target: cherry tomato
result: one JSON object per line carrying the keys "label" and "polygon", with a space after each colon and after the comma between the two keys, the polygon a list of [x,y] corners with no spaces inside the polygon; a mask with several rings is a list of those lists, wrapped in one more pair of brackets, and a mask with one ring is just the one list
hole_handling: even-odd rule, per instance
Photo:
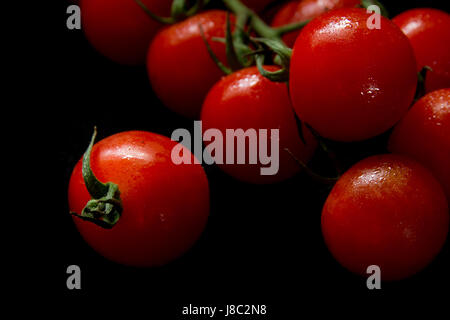
{"label": "cherry tomato", "polygon": [[316,18],[303,28],[294,46],[291,62],[290,75],[290,91],[293,104],[299,118],[310,125],[324,137],[340,141],[356,141],[371,138],[386,131],[402,118],[413,101],[417,82],[416,65],[413,50],[407,38],[396,25],[382,16],[380,29],[369,29],[367,23],[369,16],[364,9],[344,8],[330,11]]}
{"label": "cherry tomato", "polygon": [[[292,1],[285,4],[276,15],[272,22],[272,27],[277,27],[289,24],[310,20],[320,15],[325,12],[335,9],[345,7],[354,7],[361,2],[358,0],[304,0],[300,1]],[[294,31],[283,36],[283,40],[289,47],[293,47],[296,39],[300,31]]]}
{"label": "cherry tomato", "polygon": [[173,25],[161,31],[154,39],[149,50],[147,60],[147,67],[149,76],[153,89],[165,105],[174,111],[182,115],[193,118],[198,117],[200,112],[203,101],[209,90],[223,75],[222,71],[217,67],[209,55],[205,44],[201,36],[199,25],[201,25],[206,39],[217,57],[222,61],[226,62],[226,49],[223,43],[210,40],[214,37],[225,38],[227,11],[213,10],[204,12],[189,18],[182,22]]}
{"label": "cherry tomato", "polygon": [[324,206],[322,214],[322,230],[325,241],[330,251],[340,264],[352,272],[367,276],[366,271],[368,266],[375,265],[381,267],[381,280],[398,280],[411,276],[426,267],[440,251],[447,237],[449,221],[448,204],[442,187],[430,172],[415,161],[399,155],[381,155],[368,158],[356,164],[343,175],[332,190]]}
{"label": "cherry tomato", "polygon": [[[209,193],[207,177],[201,165],[175,165],[171,159],[171,150],[177,143],[163,136],[149,132],[131,131],[113,135],[95,144],[91,154],[91,167],[98,180],[105,183],[112,182],[118,185],[122,202],[123,211],[119,220],[111,229],[105,229],[91,222],[74,217],[75,224],[82,236],[91,247],[105,257],[120,264],[143,267],[163,265],[185,253],[199,237],[205,227],[209,210]],[[74,168],[69,185],[69,204],[71,212],[80,213],[90,199],[82,174],[82,164],[81,159]],[[190,152],[186,149],[182,152]]]}
{"label": "cherry tomato", "polygon": [[[213,87],[205,100],[202,111],[201,116],[204,131],[212,128],[217,129],[222,133],[225,146],[228,142],[226,134],[227,129],[241,129],[245,131],[249,129],[267,129],[267,136],[271,137],[271,129],[279,129],[279,171],[274,175],[261,175],[261,168],[269,165],[262,165],[260,161],[256,164],[249,164],[249,143],[245,144],[246,164],[237,164],[236,155],[237,151],[236,144],[234,150],[224,150],[224,160],[229,152],[234,152],[235,164],[219,164],[220,168],[228,174],[240,180],[252,183],[270,183],[280,181],[293,176],[300,168],[285,148],[305,163],[312,157],[316,147],[316,142],[309,131],[303,129],[306,146],[302,141],[299,136],[294,114],[289,99],[287,88],[285,84],[272,82],[261,75],[256,67],[250,67],[234,73],[224,78]],[[271,71],[278,70],[276,66],[266,66],[267,70]],[[271,145],[269,141],[267,149],[271,151]]]}
{"label": "cherry tomato", "polygon": [[[146,55],[150,41],[162,25],[152,20],[134,0],[81,0],[80,5],[82,17],[82,27],[88,40],[98,52],[112,60],[121,64],[130,65],[135,65],[144,64]],[[163,16],[170,16],[171,1],[161,0],[141,0],[153,13]]]}
{"label": "cherry tomato", "polygon": [[450,87],[450,51],[448,45],[450,42],[450,14],[436,9],[422,8],[405,11],[391,20],[399,26],[409,39],[414,49],[417,61],[417,69],[418,71],[427,65],[434,71],[428,72],[425,87],[426,91],[430,92],[438,89]]}
{"label": "cherry tomato", "polygon": [[435,91],[426,95],[422,98],[411,108],[407,114],[395,128],[390,138],[389,145],[390,151],[407,155],[412,157],[430,169],[441,183],[446,191],[447,196],[450,201],[450,88]]}

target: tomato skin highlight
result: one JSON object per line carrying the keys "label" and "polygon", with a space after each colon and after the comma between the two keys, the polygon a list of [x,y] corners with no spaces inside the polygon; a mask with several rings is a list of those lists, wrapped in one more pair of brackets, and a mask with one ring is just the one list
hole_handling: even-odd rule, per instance
{"label": "tomato skin highlight", "polygon": [[[313,19],[326,12],[335,9],[346,7],[354,7],[361,2],[358,0],[304,0],[300,1],[292,1],[285,4],[275,16],[272,22],[272,27],[277,27],[285,25],[309,20]],[[296,39],[300,32],[301,31],[296,31],[285,34],[282,39],[289,47],[293,47]]]}
{"label": "tomato skin highlight", "polygon": [[366,268],[371,265],[378,265],[381,269],[381,280],[398,280],[411,276],[426,267],[440,251],[447,237],[449,224],[448,204],[443,189],[431,173],[414,160],[398,155],[380,155],[368,158],[356,164],[343,175],[331,191],[322,211],[322,230],[325,241],[331,253],[342,266],[355,273],[366,276]]}
{"label": "tomato skin highlight", "polygon": [[441,89],[450,87],[450,52],[448,45],[450,42],[450,15],[444,11],[428,8],[418,8],[405,11],[392,19],[395,24],[398,25],[409,39],[414,49],[417,61],[417,72],[427,65],[434,70],[428,72],[425,85],[426,93]]}
{"label": "tomato skin highlight", "polygon": [[[303,133],[307,143],[305,146],[299,136],[293,110],[289,100],[288,91],[285,84],[272,82],[261,75],[256,67],[250,67],[236,72],[222,79],[212,88],[205,100],[201,115],[204,131],[213,128],[219,129],[224,138],[224,144],[226,144],[226,129],[241,129],[245,131],[249,129],[267,129],[270,139],[270,129],[280,129],[279,148],[280,165],[278,173],[274,175],[261,175],[260,171],[262,164],[219,164],[220,168],[228,174],[242,181],[259,184],[278,182],[293,176],[300,170],[299,166],[284,149],[288,148],[296,157],[306,163],[310,160],[317,146],[317,142],[309,131],[304,128]],[[264,66],[268,71],[275,71],[279,67],[271,66]],[[246,148],[247,160],[249,148],[247,143]],[[226,157],[226,150],[224,150],[224,160]]]}
{"label": "tomato skin highlight", "polygon": [[[88,40],[98,52],[110,59],[118,63],[126,65],[143,65],[145,62],[146,53],[151,40],[156,33],[163,25],[151,19],[134,0],[81,0],[80,5],[82,17],[82,27]],[[170,13],[171,1],[151,0],[141,0],[152,12],[162,16],[168,16]]]}
{"label": "tomato skin highlight", "polygon": [[413,50],[408,40],[398,27],[386,18],[381,17],[381,29],[368,29],[367,22],[370,15],[363,9],[346,8],[333,10],[316,18],[303,28],[294,46],[290,70],[290,91],[293,104],[297,114],[301,119],[310,125],[324,137],[334,140],[348,142],[368,139],[384,132],[396,124],[407,111],[413,100],[417,84],[416,63]]}
{"label": "tomato skin highlight", "polygon": [[[212,40],[213,37],[225,38],[226,11],[218,10],[212,10],[203,12],[164,29],[157,35],[150,46],[147,58],[147,68],[150,81],[156,94],[167,107],[181,115],[191,118],[195,118],[199,116],[203,101],[209,90],[224,74],[216,65],[209,55],[207,48],[201,36],[199,25],[202,26],[205,37],[216,55],[222,62],[226,62],[226,53],[225,44]],[[233,24],[234,16],[229,16]]]}
{"label": "tomato skin highlight", "polygon": [[[148,132],[130,131],[113,135],[95,144],[91,156],[91,168],[101,182],[114,182],[119,186],[123,208],[123,213],[116,225],[111,229],[104,229],[92,223],[74,217],[74,222],[81,235],[92,248],[107,259],[125,265],[141,267],[161,266],[177,258],[187,251],[199,237],[205,227],[209,212],[209,190],[207,178],[201,165],[174,165],[171,159],[171,150],[177,143],[164,136]],[[90,197],[83,180],[80,160],[75,167],[69,183],[69,203],[70,211],[80,214]]]}
{"label": "tomato skin highlight", "polygon": [[450,201],[450,88],[435,91],[426,95],[416,102],[407,114],[395,128],[389,140],[389,150],[392,152],[407,155],[417,160],[432,171],[445,189],[448,198]]}

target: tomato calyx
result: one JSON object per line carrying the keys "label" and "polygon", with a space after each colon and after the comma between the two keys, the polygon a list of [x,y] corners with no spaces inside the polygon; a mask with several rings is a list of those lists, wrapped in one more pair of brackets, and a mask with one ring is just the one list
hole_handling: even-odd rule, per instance
{"label": "tomato calyx", "polygon": [[241,40],[245,35],[240,33],[239,41],[237,37],[233,37],[230,18],[230,14],[231,13],[227,12],[226,26],[225,39],[221,38],[213,37],[211,40],[224,43],[226,47],[226,52],[227,62],[229,66],[224,65],[216,55],[209,44],[204,33],[203,27],[199,24],[198,27],[203,41],[211,58],[219,69],[226,75],[228,75],[246,66],[251,64],[251,61],[243,59],[244,55],[243,53],[247,54],[251,53],[251,49]]}
{"label": "tomato calyx", "polygon": [[120,197],[120,191],[118,185],[111,182],[103,183],[98,180],[92,171],[90,164],[90,157],[97,133],[97,128],[94,126],[94,132],[92,136],[91,141],[83,157],[82,170],[83,178],[87,189],[92,198],[87,203],[80,214],[70,212],[71,215],[86,221],[92,222],[101,227],[107,229],[111,229],[119,220],[123,209]]}
{"label": "tomato calyx", "polygon": [[292,49],[289,48],[281,42],[276,40],[264,38],[253,38],[252,40],[256,43],[261,44],[267,47],[278,55],[273,59],[281,66],[281,69],[276,71],[268,71],[263,68],[266,55],[258,54],[256,58],[256,64],[260,73],[265,77],[274,82],[288,82],[289,80],[290,59],[292,55]]}
{"label": "tomato calyx", "polygon": [[[227,30],[225,39],[214,39],[212,40],[225,42],[227,50],[227,59],[230,67],[225,67],[212,53],[207,43],[205,42],[212,58],[220,69],[226,74],[230,74],[234,71],[256,64],[261,74],[270,80],[276,82],[287,82],[289,75],[289,62],[292,50],[282,41],[281,37],[286,33],[301,29],[309,21],[305,21],[277,28],[273,28],[266,24],[254,11],[250,9],[238,0],[223,0],[224,4],[236,15],[236,29],[233,34],[228,23]],[[282,69],[270,72],[263,69],[263,65],[269,59],[273,59],[274,63],[280,65]],[[256,38],[251,36],[253,32],[257,34]],[[249,30],[252,30],[250,34]]]}

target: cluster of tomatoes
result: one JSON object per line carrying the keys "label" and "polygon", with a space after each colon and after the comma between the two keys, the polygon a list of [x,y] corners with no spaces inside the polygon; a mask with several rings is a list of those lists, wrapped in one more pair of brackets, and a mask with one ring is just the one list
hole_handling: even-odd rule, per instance
{"label": "cluster of tomatoes", "polygon": [[[208,9],[206,1],[126,0],[81,0],[82,26],[87,39],[101,54],[118,63],[130,65],[146,64],[152,88],[164,105],[183,116],[202,120],[204,129],[279,129],[280,171],[274,176],[261,176],[261,164],[221,164],[221,169],[237,179],[250,183],[274,183],[288,179],[304,169],[318,147],[329,141],[350,142],[367,140],[393,129],[388,146],[390,154],[377,155],[361,160],[338,177],[322,211],[322,230],[326,244],[333,255],[343,266],[355,273],[365,274],[368,266],[379,265],[384,280],[401,279],[415,274],[430,263],[445,243],[449,227],[450,169],[450,18],[446,12],[434,9],[415,9],[407,11],[392,19],[377,15],[379,26],[371,29],[367,21],[373,15],[362,8],[358,0],[305,0],[288,2],[278,10],[269,27],[257,14],[273,1],[223,0],[230,12],[220,8]],[[209,212],[209,190],[207,176],[200,164],[173,164],[170,153],[177,142],[151,132],[132,131],[115,134],[95,144],[93,139],[86,154],[75,167],[69,184],[69,205],[78,229],[87,242],[103,256],[119,263],[136,266],[162,266],[180,256],[192,246],[205,228]],[[245,52],[234,64],[230,56],[230,40],[237,32],[242,36],[234,44],[235,52]],[[289,78],[275,81],[271,76],[287,71]],[[266,63],[258,65],[256,56],[263,51]],[[175,10],[181,2],[185,11]]]}

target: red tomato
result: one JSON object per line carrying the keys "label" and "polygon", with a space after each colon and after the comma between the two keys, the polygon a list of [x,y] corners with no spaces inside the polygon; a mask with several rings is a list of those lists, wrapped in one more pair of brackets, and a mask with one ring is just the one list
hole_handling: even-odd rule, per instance
{"label": "red tomato", "polygon": [[325,241],[330,251],[340,264],[352,272],[367,276],[366,272],[367,266],[374,265],[381,267],[381,280],[397,280],[411,276],[426,267],[438,253],[446,240],[449,222],[448,205],[443,189],[430,172],[413,160],[399,155],[381,155],[368,158],[358,163],[345,173],[333,188],[324,206],[322,214],[322,230]]}
{"label": "red tomato", "polygon": [[395,128],[390,138],[389,145],[390,151],[407,155],[412,157],[417,160],[430,169],[441,183],[446,191],[448,199],[450,200],[450,89],[442,89],[428,94],[422,98],[413,106],[402,120]]}
{"label": "red tomato", "polygon": [[242,3],[246,5],[248,7],[257,12],[259,12],[263,10],[265,8],[272,2],[274,2],[274,0],[242,0]]}
{"label": "red tomato", "polygon": [[450,15],[446,12],[435,9],[420,8],[406,11],[395,17],[392,21],[399,26],[409,39],[414,49],[417,61],[417,71],[421,70],[426,64],[434,70],[428,73],[425,87],[427,93],[438,89],[450,87],[450,52],[449,48],[450,38]]}
{"label": "red tomato", "polygon": [[[91,163],[92,171],[101,182],[112,182],[118,185],[123,206],[123,212],[118,222],[110,229],[104,229],[91,222],[74,217],[74,221],[79,231],[88,244],[99,253],[110,260],[126,265],[143,267],[163,265],[185,253],[199,237],[205,227],[209,210],[209,192],[207,178],[204,171],[200,165],[175,165],[171,160],[171,150],[177,143],[163,136],[149,132],[131,131],[113,135],[95,144],[91,154]],[[79,214],[90,198],[82,176],[82,164],[80,160],[74,169],[69,184],[69,201],[70,211]],[[183,152],[190,152],[186,148]]]}
{"label": "red tomato", "polygon": [[413,50],[407,38],[395,24],[381,16],[381,29],[368,29],[367,22],[369,16],[364,9],[351,8],[335,9],[320,16],[303,28],[294,46],[290,71],[290,91],[293,104],[298,116],[316,130],[324,137],[340,141],[357,141],[373,137],[386,131],[402,118],[413,101],[417,82],[416,65]]}
{"label": "red tomato", "polygon": [[[285,4],[275,16],[272,22],[272,27],[277,27],[289,24],[310,20],[330,10],[345,7],[354,7],[361,2],[358,0],[304,0],[300,1],[292,1]],[[283,40],[289,47],[293,47],[296,39],[300,31],[294,31],[283,36]]]}
{"label": "red tomato", "polygon": [[[226,129],[241,129],[245,131],[249,129],[267,129],[270,139],[270,129],[279,129],[279,172],[274,175],[261,175],[260,169],[267,166],[258,161],[258,164],[249,164],[249,144],[247,143],[245,149],[247,164],[219,164],[220,168],[230,175],[240,180],[252,183],[271,183],[289,178],[299,171],[299,166],[285,149],[286,147],[299,159],[305,163],[309,161],[316,149],[316,142],[309,131],[304,130],[304,136],[306,140],[306,146],[300,139],[293,111],[289,99],[287,88],[285,84],[272,82],[261,75],[256,67],[251,67],[234,73],[224,78],[213,87],[205,100],[202,111],[201,116],[204,131],[212,128],[220,130],[224,138],[224,144],[227,144]],[[224,150],[224,160],[227,153],[233,151],[236,159],[237,150],[235,146],[235,150]],[[266,70],[275,71],[277,67],[267,65]],[[272,147],[268,143],[268,151]]]}
{"label": "red tomato", "polygon": [[169,27],[161,31],[154,39],[149,50],[147,60],[147,67],[149,76],[153,89],[165,105],[174,111],[182,115],[193,118],[199,115],[203,101],[209,90],[223,75],[222,71],[217,67],[209,55],[205,44],[201,36],[199,25],[203,28],[204,34],[216,56],[222,61],[226,62],[226,51],[225,44],[210,40],[214,37],[225,37],[227,11],[214,10],[201,13]]}
{"label": "red tomato", "polygon": [[[151,40],[162,25],[152,20],[134,0],[81,0],[80,5],[82,17],[82,26],[86,36],[89,41],[94,47],[98,51],[103,55],[116,62],[128,65],[137,65],[145,63],[145,59],[149,44]],[[171,1],[161,0],[141,0],[153,13],[163,16],[170,16]]]}

